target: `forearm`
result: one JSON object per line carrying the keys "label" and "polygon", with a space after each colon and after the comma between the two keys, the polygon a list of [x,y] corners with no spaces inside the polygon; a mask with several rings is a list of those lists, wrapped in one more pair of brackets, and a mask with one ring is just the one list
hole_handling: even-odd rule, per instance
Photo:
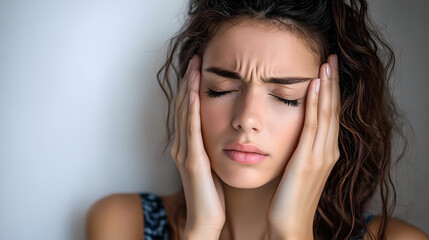
{"label": "forearm", "polygon": [[203,239],[212,240],[218,240],[220,235],[220,232],[207,231],[201,230],[196,230],[194,231],[185,231],[183,235],[183,239],[186,240],[199,240]]}
{"label": "forearm", "polygon": [[220,236],[222,228],[223,227],[213,226],[209,226],[198,224],[191,226],[192,224],[188,225],[186,225],[184,231],[183,235],[183,239],[188,240],[199,240],[203,239],[212,240],[218,240]]}
{"label": "forearm", "polygon": [[305,231],[293,231],[289,229],[289,230],[283,226],[283,227],[268,226],[268,239],[271,240],[313,240],[313,234],[311,230]]}
{"label": "forearm", "polygon": [[268,235],[268,239],[271,240],[312,240],[315,239],[311,236],[312,237],[298,236],[289,236],[279,233],[269,233]]}

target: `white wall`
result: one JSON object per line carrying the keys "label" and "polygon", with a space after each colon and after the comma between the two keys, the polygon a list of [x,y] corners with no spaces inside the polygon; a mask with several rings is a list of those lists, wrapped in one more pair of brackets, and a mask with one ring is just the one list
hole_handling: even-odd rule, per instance
{"label": "white wall", "polygon": [[422,229],[429,235],[429,188],[427,184],[429,180],[429,168],[427,140],[429,133],[429,95],[425,92],[429,89],[428,72],[429,49],[426,45],[429,41],[429,32],[427,28],[429,17],[426,12],[429,8],[429,1],[421,0],[404,1],[394,0],[372,0],[369,6],[376,21],[382,28],[388,40],[392,43],[397,59],[397,70],[395,74],[395,95],[398,102],[405,114],[413,130],[406,129],[409,134],[409,150],[404,158],[392,172],[393,176],[397,175],[396,179],[397,183],[398,199],[394,215]]}
{"label": "white wall", "polygon": [[95,200],[110,193],[147,191],[160,192],[173,192],[179,187],[174,162],[159,160],[157,146],[163,138],[166,101],[156,79],[156,72],[161,62],[168,39],[178,27],[184,7],[184,1],[142,1],[138,0],[118,1],[0,1],[0,196],[0,239],[83,239],[84,214]]}
{"label": "white wall", "polygon": [[[161,143],[163,139],[166,102],[156,80],[155,75],[165,57],[167,41],[179,27],[186,9],[185,0],[145,1],[132,0],[124,1],[45,1],[0,0],[0,239],[83,239],[84,215],[90,205],[98,199],[111,193],[147,191],[157,193],[171,193],[179,189],[180,179],[173,162],[169,158],[169,152],[161,156]],[[422,27],[429,17],[424,12],[428,7],[426,0],[416,1],[409,7],[404,2],[383,0],[384,6],[378,2],[374,10],[379,21],[388,25],[385,29],[398,51],[399,69],[396,94],[415,130],[415,139],[411,139],[410,149],[399,175],[399,206],[395,214],[429,232],[429,211],[427,205],[429,197],[429,188],[423,183],[429,181],[427,157],[429,153],[424,139],[429,133],[425,123],[429,122],[427,82],[428,32],[413,26]]]}

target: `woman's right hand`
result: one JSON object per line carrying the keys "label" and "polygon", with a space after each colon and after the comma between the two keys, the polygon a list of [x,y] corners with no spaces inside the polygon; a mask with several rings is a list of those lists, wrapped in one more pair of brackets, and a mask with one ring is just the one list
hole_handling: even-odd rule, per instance
{"label": "woman's right hand", "polygon": [[[199,89],[200,81],[200,66],[201,62],[198,56],[194,55],[188,66],[187,71],[181,83],[175,102],[175,117],[174,115],[175,136],[174,143],[170,153],[180,173],[185,195],[187,210],[186,224],[184,232],[185,238],[193,238],[190,236],[203,236],[206,240],[208,235],[213,235],[213,240],[218,238],[225,222],[225,205],[223,189],[219,178],[211,169],[209,159],[204,147],[201,130]],[[190,96],[192,92],[194,101],[190,104]]]}

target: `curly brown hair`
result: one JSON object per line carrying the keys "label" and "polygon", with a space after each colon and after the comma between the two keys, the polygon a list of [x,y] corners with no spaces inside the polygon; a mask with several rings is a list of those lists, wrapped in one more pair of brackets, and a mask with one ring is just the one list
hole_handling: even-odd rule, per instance
{"label": "curly brown hair", "polygon": [[[383,38],[376,25],[369,19],[366,0],[238,0],[234,1],[222,0],[190,0],[187,20],[177,34],[170,40],[166,60],[157,74],[157,79],[168,101],[168,110],[166,126],[168,136],[163,152],[172,141],[174,132],[170,129],[170,114],[171,104],[174,98],[170,74],[172,69],[176,78],[176,90],[184,76],[190,60],[195,53],[202,58],[207,45],[222,24],[240,18],[255,19],[274,24],[280,24],[309,40],[319,53],[321,65],[330,54],[337,54],[340,79],[341,101],[339,144],[341,156],[332,170],[321,196],[313,223],[315,239],[347,239],[358,234],[361,229],[368,229],[365,219],[364,212],[378,184],[382,210],[382,217],[377,239],[385,239],[385,233],[388,220],[392,215],[396,201],[396,191],[390,173],[392,163],[392,140],[396,136],[403,140],[402,148],[396,160],[402,159],[409,143],[402,129],[406,120],[399,112],[391,93],[390,81],[395,64],[395,57],[393,51]],[[371,240],[375,237],[370,231]],[[178,63],[175,62],[178,53]]]}

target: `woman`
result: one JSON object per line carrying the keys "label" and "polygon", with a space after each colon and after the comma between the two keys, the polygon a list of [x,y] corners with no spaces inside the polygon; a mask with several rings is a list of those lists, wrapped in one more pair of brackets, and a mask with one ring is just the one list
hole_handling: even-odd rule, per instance
{"label": "woman", "polygon": [[[169,73],[172,67],[176,76],[178,89],[174,103],[174,142],[170,153],[180,172],[183,189],[170,196],[159,196],[149,193],[111,195],[97,202],[88,213],[88,239],[365,239],[429,239],[421,230],[391,216],[394,204],[395,194],[389,173],[391,162],[391,141],[395,132],[402,136],[394,103],[389,90],[388,81],[395,62],[393,53],[367,17],[367,6],[365,0],[345,2],[339,0],[321,1],[191,0],[188,19],[178,35],[172,39],[168,59],[158,74],[158,80],[164,70],[163,80],[160,84],[169,101],[173,100]],[[374,216],[365,212],[368,201],[378,186],[382,203],[382,215]],[[173,65],[175,54],[179,55],[179,70]],[[167,121],[168,141],[172,140],[169,122]],[[393,203],[389,203],[390,187],[393,191]]]}

